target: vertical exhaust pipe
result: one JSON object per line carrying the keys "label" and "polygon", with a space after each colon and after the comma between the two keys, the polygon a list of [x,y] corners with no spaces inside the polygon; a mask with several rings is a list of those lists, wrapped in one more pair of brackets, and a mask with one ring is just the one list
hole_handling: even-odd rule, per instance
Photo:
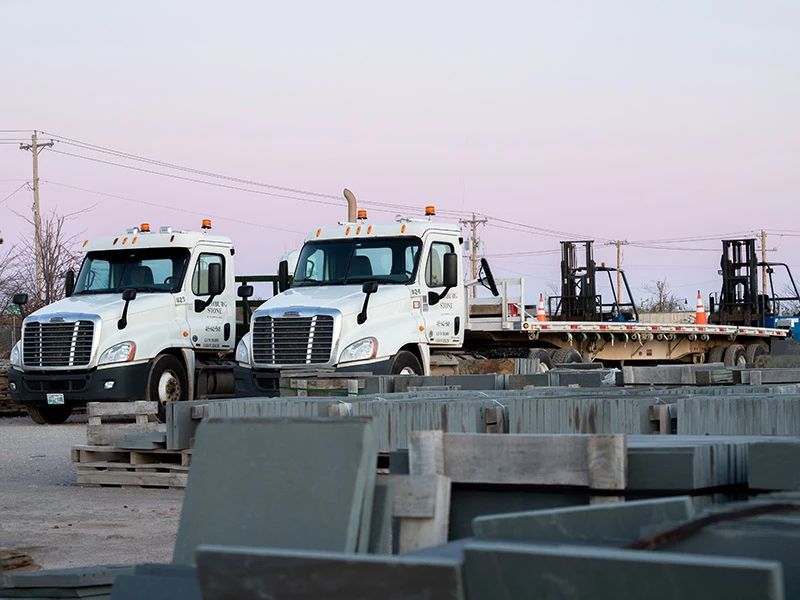
{"label": "vertical exhaust pipe", "polygon": [[349,189],[345,188],[343,191],[343,194],[348,203],[348,223],[355,223],[357,219],[357,203],[356,199],[354,195]]}

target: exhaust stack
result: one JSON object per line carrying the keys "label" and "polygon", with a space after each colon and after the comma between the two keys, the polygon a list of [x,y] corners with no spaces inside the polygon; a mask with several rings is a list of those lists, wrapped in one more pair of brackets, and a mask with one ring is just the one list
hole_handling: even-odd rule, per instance
{"label": "exhaust stack", "polygon": [[354,195],[349,189],[345,188],[343,191],[343,194],[348,203],[348,223],[355,223],[357,219],[357,203],[356,199]]}

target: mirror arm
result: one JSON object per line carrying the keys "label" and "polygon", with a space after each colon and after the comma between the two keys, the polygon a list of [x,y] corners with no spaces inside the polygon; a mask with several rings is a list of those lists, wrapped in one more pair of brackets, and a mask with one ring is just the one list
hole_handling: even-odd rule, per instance
{"label": "mirror arm", "polygon": [[433,305],[437,304],[440,300],[446,296],[453,287],[447,287],[440,293],[433,291],[428,291],[428,304]]}

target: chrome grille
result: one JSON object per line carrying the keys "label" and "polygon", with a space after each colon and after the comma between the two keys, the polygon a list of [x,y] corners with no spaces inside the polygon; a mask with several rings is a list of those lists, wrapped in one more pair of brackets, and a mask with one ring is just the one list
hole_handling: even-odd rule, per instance
{"label": "chrome grille", "polygon": [[23,364],[27,367],[52,367],[85,366],[89,364],[91,357],[94,328],[93,322],[88,320],[45,322],[32,321],[25,324],[23,339]]}
{"label": "chrome grille", "polygon": [[333,341],[334,318],[327,315],[316,315],[308,317],[287,317],[275,318],[267,316],[256,318],[253,325],[253,355],[255,363],[282,365],[311,364],[323,364],[329,362]]}

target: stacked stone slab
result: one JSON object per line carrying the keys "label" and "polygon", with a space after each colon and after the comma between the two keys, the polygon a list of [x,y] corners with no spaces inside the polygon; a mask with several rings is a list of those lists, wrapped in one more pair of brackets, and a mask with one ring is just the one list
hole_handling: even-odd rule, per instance
{"label": "stacked stone slab", "polygon": [[85,598],[89,600],[107,600],[111,597],[112,585],[117,577],[132,573],[134,567],[121,565],[96,566],[13,573],[6,573],[4,577],[5,587],[0,586],[0,600],[11,598],[45,599],[68,598]]}
{"label": "stacked stone slab", "polygon": [[176,564],[193,564],[196,546],[205,543],[356,552],[365,552],[368,548],[375,483],[376,444],[372,425],[368,419],[331,420],[330,419],[210,419],[199,425],[173,559]]}

